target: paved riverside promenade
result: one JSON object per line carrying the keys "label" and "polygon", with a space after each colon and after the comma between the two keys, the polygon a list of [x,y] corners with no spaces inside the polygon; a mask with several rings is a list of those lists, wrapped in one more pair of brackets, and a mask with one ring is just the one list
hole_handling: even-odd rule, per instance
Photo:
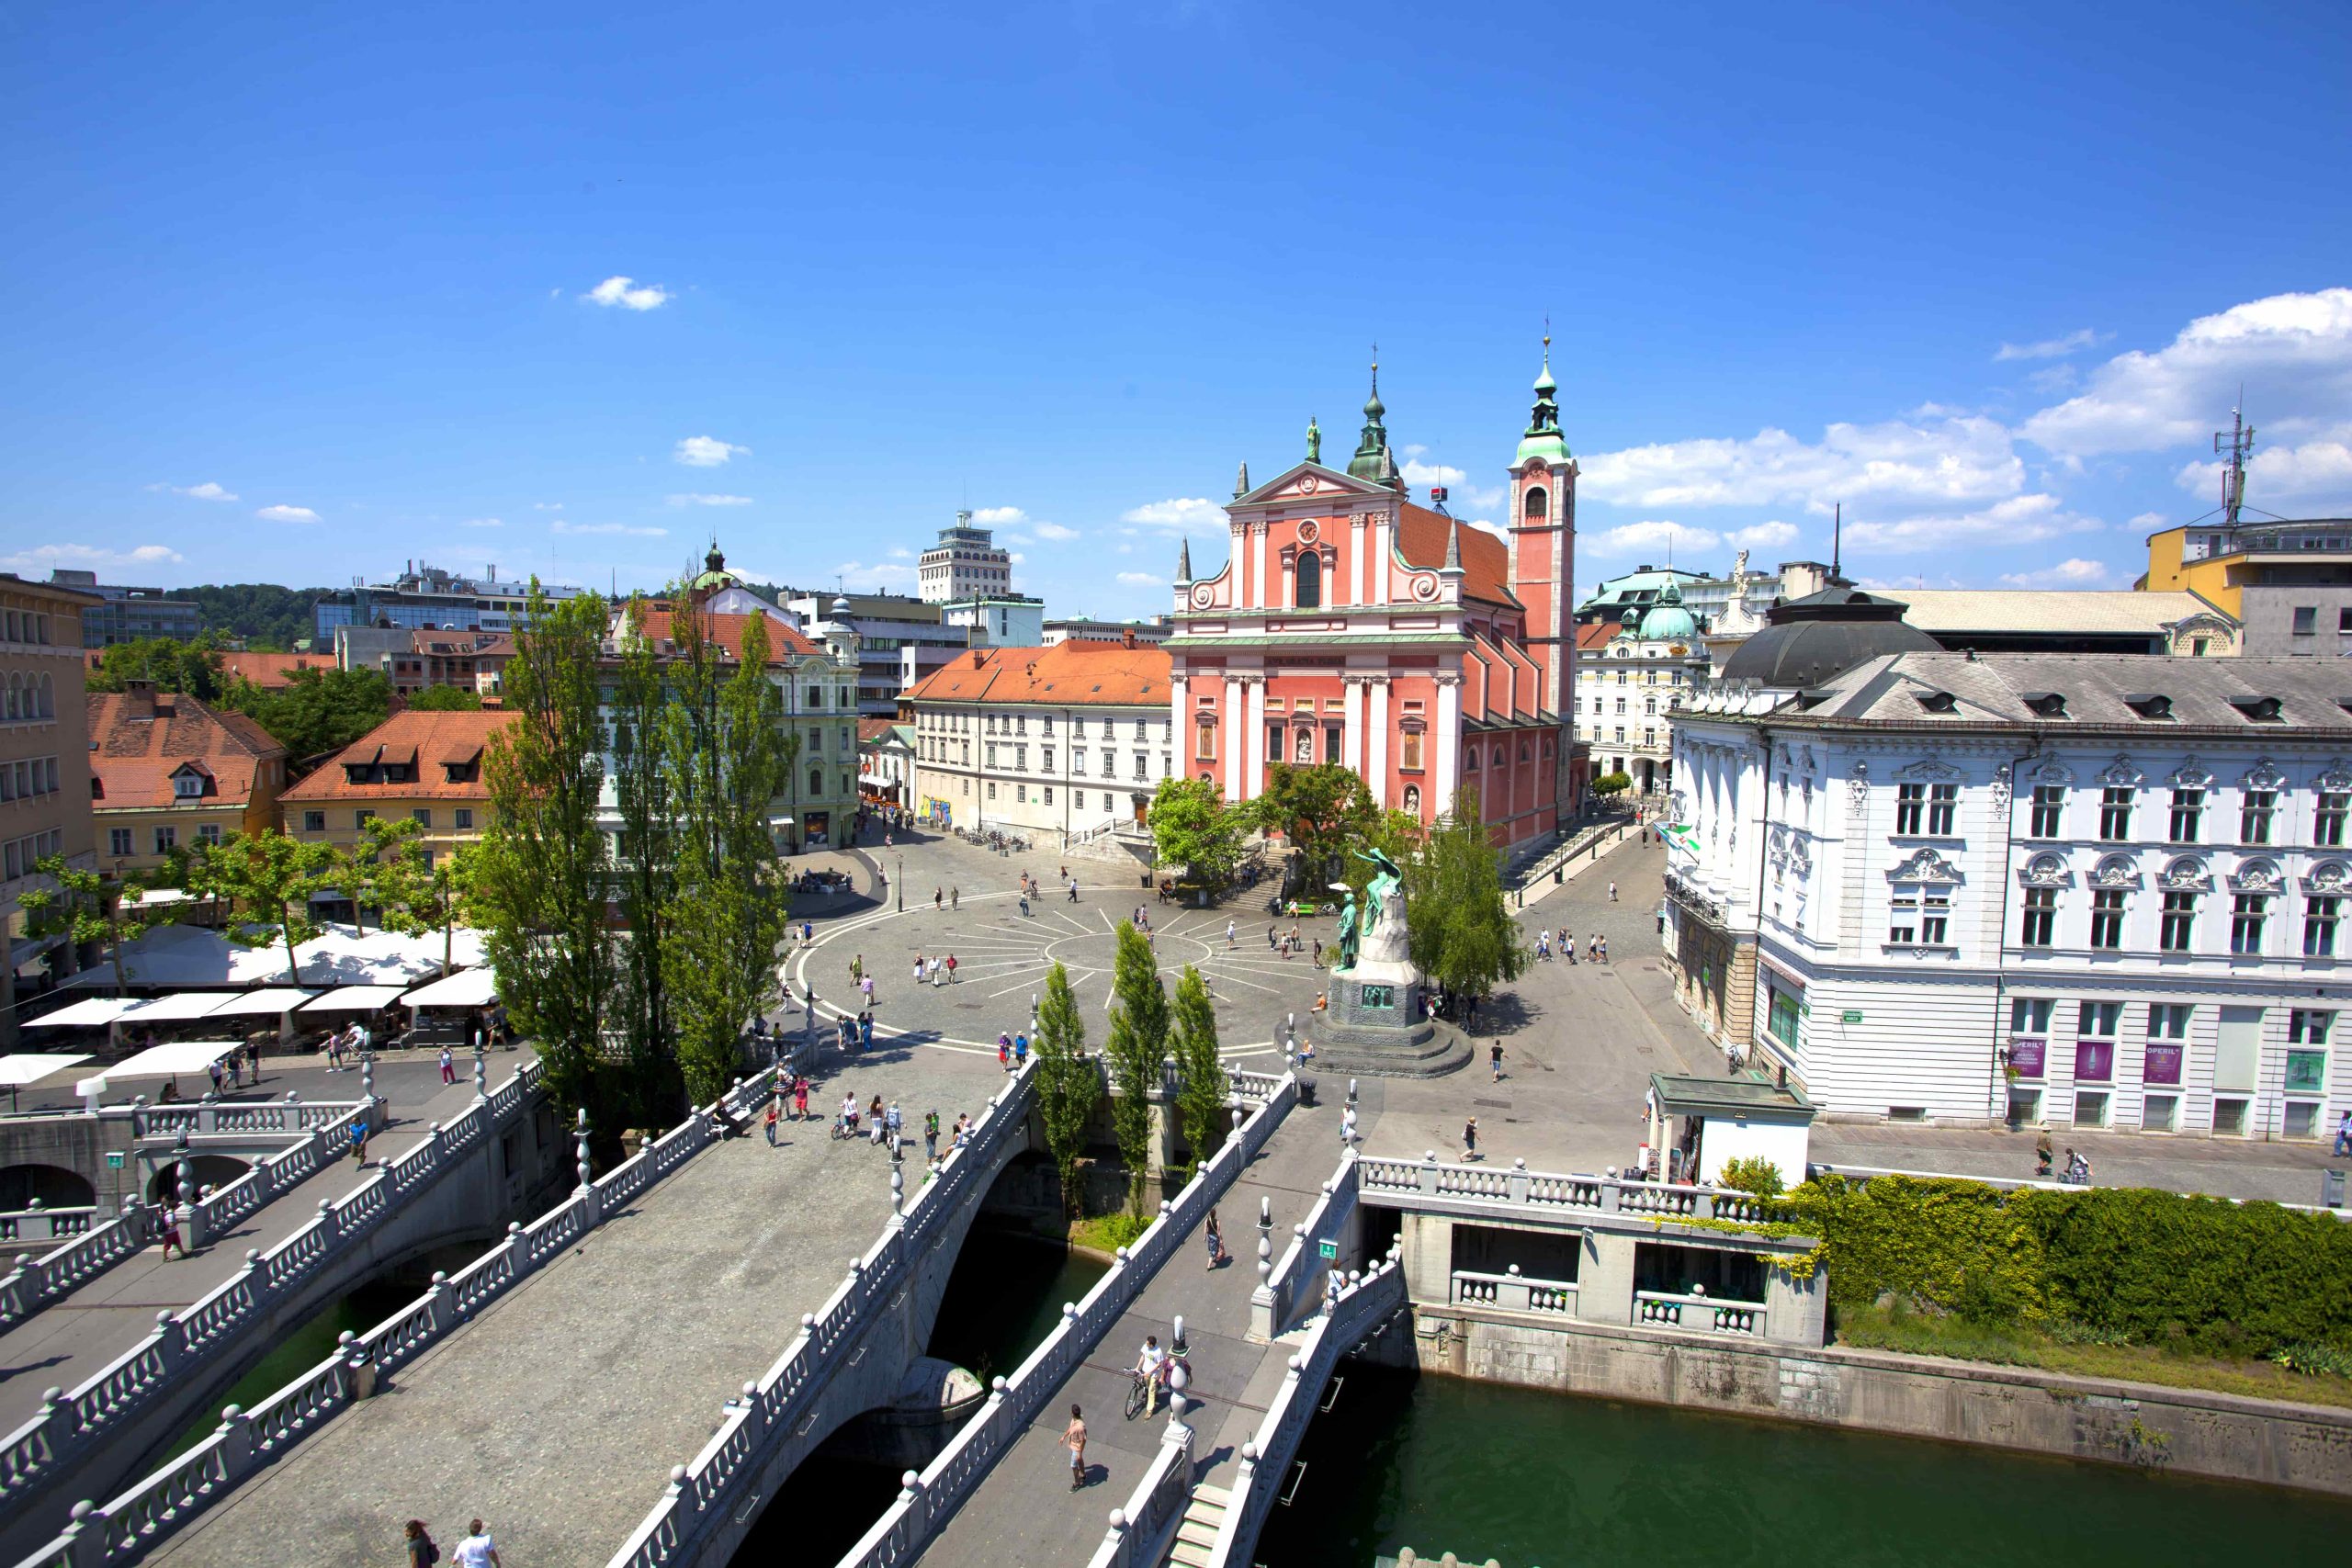
{"label": "paved riverside promenade", "polygon": [[[1202,1227],[1195,1227],[1127,1311],[960,1507],[918,1561],[928,1568],[990,1568],[1008,1563],[1084,1564],[1103,1540],[1109,1510],[1123,1506],[1159,1450],[1169,1418],[1164,1403],[1150,1417],[1124,1420],[1123,1405],[1146,1335],[1170,1344],[1174,1316],[1184,1316],[1189,1350],[1188,1422],[1196,1431],[1193,1481],[1230,1489],[1238,1473],[1240,1448],[1253,1434],[1284,1378],[1294,1336],[1267,1346],[1248,1342],[1261,1199],[1272,1199],[1275,1261],[1340,1164],[1340,1084],[1315,1108],[1294,1107],[1217,1207],[1231,1262],[1210,1273]],[[1087,1484],[1074,1492],[1060,1439],[1072,1402],[1083,1407],[1089,1432]],[[1374,1130],[1379,1113],[1359,1108],[1359,1134]]]}
{"label": "paved riverside promenade", "polygon": [[[165,1260],[158,1244],[114,1266],[0,1337],[0,1432],[12,1431],[39,1414],[46,1388],[73,1389],[152,1334],[160,1310],[185,1308],[241,1271],[248,1250],[266,1251],[317,1217],[321,1201],[339,1201],[376,1179],[379,1163],[404,1154],[429,1136],[430,1125],[460,1116],[475,1097],[469,1052],[461,1059],[465,1077],[455,1086],[440,1085],[436,1062],[407,1065],[396,1080],[379,1065],[375,1091],[389,1103],[390,1125],[368,1141],[368,1167],[356,1168],[345,1153],[188,1258]],[[296,1090],[308,1101],[356,1100],[362,1096],[362,1074],[354,1070],[331,1075],[304,1073]],[[530,1053],[493,1051],[487,1059],[493,1087],[532,1059]],[[273,1073],[260,1094],[231,1096],[229,1103],[282,1098],[296,1079]]]}
{"label": "paved riverside promenade", "polygon": [[[381,1393],[334,1418],[151,1556],[180,1565],[341,1564],[398,1561],[401,1523],[420,1517],[447,1549],[475,1515],[489,1522],[509,1564],[604,1563],[661,1496],[671,1466],[698,1451],[716,1424],[721,1402],[764,1371],[878,1233],[890,1213],[887,1156],[870,1144],[831,1141],[826,1119],[844,1090],[898,1100],[911,1127],[934,1105],[949,1126],[959,1111],[978,1114],[1004,1081],[991,1056],[891,1048],[878,1039],[876,1050],[844,1069],[830,1052],[811,1087],[812,1122],[785,1123],[780,1148],[769,1149],[759,1131],[710,1147],[398,1374]],[[921,1179],[919,1136],[907,1164],[910,1183]]]}

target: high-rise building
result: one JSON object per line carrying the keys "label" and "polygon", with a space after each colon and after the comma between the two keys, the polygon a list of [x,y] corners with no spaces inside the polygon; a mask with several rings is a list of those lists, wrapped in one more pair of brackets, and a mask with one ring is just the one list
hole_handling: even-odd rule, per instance
{"label": "high-rise building", "polygon": [[958,511],[955,525],[940,530],[938,543],[923,551],[919,560],[920,599],[934,604],[987,596],[1001,596],[1011,592],[1011,555],[994,544],[992,530],[973,525],[971,511]]}
{"label": "high-rise building", "polygon": [[[402,574],[389,583],[368,584],[358,582],[319,602],[314,610],[315,635],[320,644],[332,647],[336,626],[348,626],[422,629],[510,631],[524,619],[533,588],[529,581],[500,581],[492,565],[481,579],[465,577],[411,560]],[[549,600],[564,600],[584,592],[573,586],[540,584]]]}
{"label": "high-rise building", "polygon": [[83,647],[98,649],[155,637],[191,641],[201,630],[201,609],[195,602],[173,599],[164,589],[99,584],[95,572],[67,569],[52,570],[51,583],[76,592],[95,595],[103,602],[88,608],[82,616],[81,639]]}

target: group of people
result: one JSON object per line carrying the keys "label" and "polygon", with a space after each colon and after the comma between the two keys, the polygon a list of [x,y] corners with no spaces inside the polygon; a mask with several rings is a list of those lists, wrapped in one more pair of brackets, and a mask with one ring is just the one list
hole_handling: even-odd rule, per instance
{"label": "group of people", "polygon": [[[2088,1187],[2092,1181],[2092,1168],[2087,1157],[2070,1146],[2064,1149],[2064,1169],[2057,1173],[2060,1180],[2067,1184]],[[2045,1129],[2039,1134],[2036,1144],[2037,1177],[2047,1178],[2053,1174],[2053,1145],[2049,1132]]]}
{"label": "group of people", "polygon": [[[1555,933],[1548,930],[1538,930],[1536,942],[1536,955],[1539,961],[1551,961],[1555,950],[1571,965],[1577,962],[1577,941],[1568,929],[1562,928]],[[1609,963],[1606,936],[1596,931],[1587,939],[1585,950],[1589,961],[1602,964]]]}
{"label": "group of people", "polygon": [[[900,1106],[894,1100],[886,1105],[878,1092],[862,1110],[854,1091],[845,1091],[837,1112],[836,1136],[853,1138],[863,1137],[873,1145],[888,1148],[893,1160],[902,1158],[907,1128]],[[943,1134],[940,1113],[934,1109],[925,1111],[922,1128],[927,1160],[938,1159]],[[969,1113],[959,1113],[946,1134],[950,1149],[965,1147],[972,1135],[973,1124]],[[805,1118],[808,1085],[805,1077],[795,1081],[792,1094],[799,1115]],[[767,1114],[771,1145],[775,1142],[775,1124],[778,1119],[781,1092]]]}

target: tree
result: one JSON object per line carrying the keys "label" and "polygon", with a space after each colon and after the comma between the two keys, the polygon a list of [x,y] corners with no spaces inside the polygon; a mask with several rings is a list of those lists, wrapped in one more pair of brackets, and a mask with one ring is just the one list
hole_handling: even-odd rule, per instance
{"label": "tree", "polygon": [[1215,1010],[1204,980],[1195,966],[1187,964],[1180,977],[1174,993],[1173,1014],[1174,1054],[1181,1083],[1179,1101],[1184,1135],[1195,1167],[1206,1160],[1221,1140],[1225,1123],[1227,1077],[1221,1062]]}
{"label": "tree", "polygon": [[1035,1040],[1037,1102],[1048,1150],[1059,1172],[1067,1212],[1075,1214],[1078,1209],[1076,1178],[1077,1163],[1088,1127],[1102,1092],[1102,1080],[1095,1064],[1085,1055],[1084,1030],[1064,965],[1057,959],[1048,974],[1039,1010]]}
{"label": "tree", "polygon": [[673,1096],[675,1071],[664,975],[662,938],[673,896],[672,818],[663,770],[666,691],[659,659],[641,633],[649,605],[634,594],[624,613],[626,631],[608,692],[612,726],[615,789],[620,826],[616,874],[621,916],[628,931],[619,956],[621,970],[614,1005],[615,1027],[626,1048],[635,1095],[646,1105],[666,1105]]}
{"label": "tree", "polygon": [[288,984],[300,984],[296,945],[319,934],[309,914],[312,897],[335,887],[339,867],[347,876],[350,865],[327,843],[299,840],[273,829],[257,835],[238,833],[189,862],[188,889],[217,898],[229,917],[224,931],[238,945],[260,949],[282,943],[288,965]]}
{"label": "tree", "polygon": [[1257,822],[1266,829],[1283,834],[1297,852],[1296,875],[1306,887],[1318,890],[1343,871],[1341,857],[1365,840],[1380,816],[1362,776],[1339,763],[1296,766],[1276,761],[1270,767],[1264,791],[1250,807]]}
{"label": "tree", "polygon": [[1159,1087],[1169,1038],[1170,1014],[1167,996],[1157,972],[1156,957],[1146,938],[1129,922],[1117,926],[1114,988],[1105,1053],[1113,1077],[1113,1119],[1114,1136],[1129,1177],[1130,1212],[1141,1214],[1150,1148],[1151,1120],[1149,1094]]}
{"label": "tree", "polygon": [[[372,904],[384,911],[379,921],[387,930],[400,930],[400,903],[410,888],[413,872],[422,870],[421,851],[415,844],[424,827],[413,818],[390,819],[371,815],[360,821],[358,840],[342,856],[341,890],[353,904],[355,928],[365,934],[367,908]],[[413,870],[402,863],[412,853],[419,858]]]}
{"label": "tree", "polygon": [[[364,873],[345,873],[364,888],[367,898],[377,908],[381,929],[409,935],[441,934],[444,945],[441,971],[445,976],[453,970],[454,932],[470,892],[475,845],[459,845],[436,858],[417,843],[423,826],[410,818],[379,828],[379,819],[371,818],[362,827],[363,841],[350,856],[356,863],[371,845],[374,850]],[[353,892],[356,913],[362,895]]]}
{"label": "tree", "polygon": [[197,603],[206,629],[243,638],[254,651],[281,651],[315,636],[314,608],[318,602],[332,595],[333,590],[322,588],[294,590],[275,584],[202,585],[176,591],[174,596]]}
{"label": "tree", "polygon": [[1248,825],[1241,815],[1227,806],[1213,782],[1171,776],[1159,782],[1148,818],[1159,863],[1183,865],[1193,879],[1208,886],[1221,886],[1235,866]]}
{"label": "tree", "polygon": [[603,778],[597,661],[605,629],[605,602],[593,592],[552,603],[536,584],[504,676],[507,708],[515,716],[491,739],[482,766],[490,813],[476,867],[476,895],[504,1004],[519,1027],[536,1039],[551,1094],[566,1115],[586,1106],[593,1091],[616,973],[613,937],[605,914],[612,858],[597,819]]}
{"label": "tree", "polygon": [[782,701],[768,674],[770,645],[763,615],[746,617],[736,659],[709,637],[698,609],[682,598],[672,618],[678,656],[667,670],[670,696],[663,712],[662,777],[673,828],[675,882],[660,946],[681,1068],[689,1101],[702,1104],[724,1090],[737,1066],[744,1030],[776,998],[776,953],[789,919],[770,816],[786,783],[784,753],[776,723]]}
{"label": "tree", "polygon": [[1498,982],[1514,980],[1524,973],[1532,958],[1504,900],[1498,859],[1482,820],[1476,791],[1465,788],[1456,795],[1451,814],[1439,819],[1411,860],[1399,863],[1405,872],[1410,957],[1425,975],[1456,994],[1486,996]]}
{"label": "tree", "polygon": [[288,671],[284,688],[265,688],[241,679],[230,683],[220,695],[223,705],[255,720],[299,761],[344,748],[383,723],[389,716],[391,694],[389,680],[379,671],[368,670],[326,670],[311,667]]}
{"label": "tree", "polygon": [[61,856],[49,856],[37,863],[34,870],[55,884],[51,887],[30,886],[17,896],[17,905],[25,913],[28,934],[37,938],[62,936],[77,945],[97,941],[109,945],[118,998],[127,989],[122,946],[176,919],[176,906],[147,906],[140,901],[150,884],[136,875],[110,883],[96,871],[70,868]]}
{"label": "tree", "polygon": [[417,711],[476,711],[481,707],[481,698],[474,690],[450,685],[431,685],[410,694],[405,698],[407,708]]}
{"label": "tree", "polygon": [[1632,780],[1629,774],[1622,771],[1618,771],[1604,774],[1592,780],[1589,785],[1590,792],[1596,795],[1608,796],[1623,793],[1631,787]]}
{"label": "tree", "polygon": [[203,702],[218,697],[223,686],[218,635],[207,632],[189,643],[162,636],[107,646],[85,681],[87,692],[121,692],[130,679],[152,681],[159,691],[193,696]]}

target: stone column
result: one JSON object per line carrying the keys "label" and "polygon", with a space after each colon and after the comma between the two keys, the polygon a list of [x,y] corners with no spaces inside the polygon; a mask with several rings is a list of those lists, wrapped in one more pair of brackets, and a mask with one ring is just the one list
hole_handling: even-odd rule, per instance
{"label": "stone column", "polygon": [[1269,525],[1262,520],[1249,525],[1254,539],[1254,554],[1255,563],[1250,604],[1256,607],[1269,607],[1273,603],[1267,590],[1268,573]]}
{"label": "stone column", "polygon": [[1222,761],[1225,778],[1225,795],[1229,802],[1243,799],[1243,774],[1247,739],[1247,715],[1244,709],[1242,682],[1230,672],[1224,679],[1224,696],[1220,717],[1225,746]]}
{"label": "stone column", "polygon": [[1436,754],[1433,766],[1434,799],[1429,803],[1435,815],[1449,810],[1453,794],[1460,786],[1461,678],[1460,671],[1441,671],[1434,677],[1437,684],[1437,714],[1435,724]]}
{"label": "stone column", "polygon": [[1392,722],[1389,677],[1383,672],[1367,676],[1365,734],[1369,741],[1369,761],[1363,773],[1374,803],[1384,808],[1396,806],[1399,802],[1389,792],[1388,752],[1389,732]]}
{"label": "stone column", "polygon": [[1635,1237],[1589,1229],[1585,1233],[1577,1279],[1577,1315],[1580,1320],[1628,1325],[1633,1320]]}
{"label": "stone column", "polygon": [[1369,587],[1368,516],[1361,512],[1351,516],[1351,556],[1350,575],[1352,592],[1351,603],[1359,606],[1369,603]]}
{"label": "stone column", "polygon": [[1266,729],[1265,677],[1261,672],[1244,677],[1248,700],[1246,745],[1248,761],[1244,775],[1244,798],[1253,799],[1264,791],[1266,772],[1265,738]]}
{"label": "stone column", "polygon": [[1364,678],[1354,674],[1343,674],[1344,713],[1344,730],[1341,759],[1347,768],[1362,775],[1364,766]]}

